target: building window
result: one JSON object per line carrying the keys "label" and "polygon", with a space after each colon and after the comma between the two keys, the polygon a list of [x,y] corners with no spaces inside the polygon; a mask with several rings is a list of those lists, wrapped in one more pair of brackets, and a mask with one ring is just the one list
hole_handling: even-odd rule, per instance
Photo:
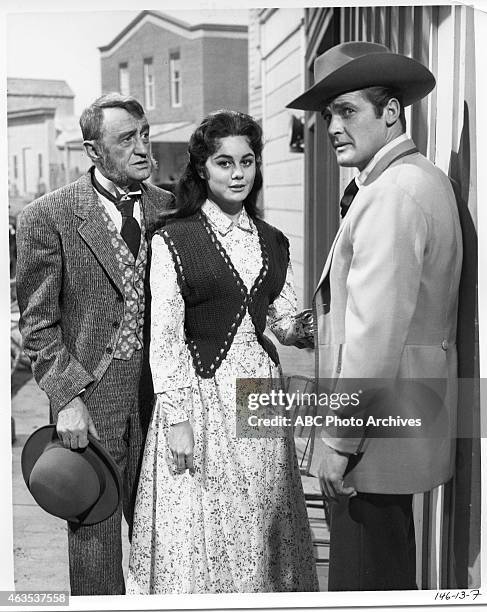
{"label": "building window", "polygon": [[14,179],[18,179],[18,160],[17,155],[14,155],[13,158],[13,167]]}
{"label": "building window", "polygon": [[151,109],[155,108],[155,102],[154,79],[153,61],[152,58],[145,58],[144,61],[144,83],[145,101],[145,105],[146,109]]}
{"label": "building window", "polygon": [[172,107],[181,107],[181,78],[180,55],[179,51],[175,51],[170,54],[169,68],[170,70],[170,81],[171,103]]}
{"label": "building window", "polygon": [[43,176],[43,164],[42,155],[40,152],[38,155],[38,174],[39,178],[42,178]]}
{"label": "building window", "polygon": [[119,90],[122,95],[129,95],[130,91],[129,72],[127,63],[119,63]]}

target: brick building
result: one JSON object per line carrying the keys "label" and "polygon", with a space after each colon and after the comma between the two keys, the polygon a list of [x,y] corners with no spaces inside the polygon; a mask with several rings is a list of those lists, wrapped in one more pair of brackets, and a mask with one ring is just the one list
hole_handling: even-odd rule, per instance
{"label": "brick building", "polygon": [[153,153],[159,164],[159,168],[152,180],[159,184],[171,183],[178,177],[184,164],[188,138],[195,127],[206,114],[221,107],[248,112],[248,77],[247,26],[207,23],[191,25],[156,11],[144,10],[134,20],[107,45],[100,47],[102,93],[117,91],[135,96],[143,105],[150,123]]}

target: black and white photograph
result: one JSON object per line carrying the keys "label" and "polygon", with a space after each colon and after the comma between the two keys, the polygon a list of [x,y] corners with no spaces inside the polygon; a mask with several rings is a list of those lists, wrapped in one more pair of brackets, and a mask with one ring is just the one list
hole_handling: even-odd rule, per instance
{"label": "black and white photograph", "polygon": [[487,101],[487,3],[282,2],[266,7],[262,3],[176,2],[85,1],[66,6],[59,0],[8,2],[0,13],[5,52],[0,64],[3,97],[0,156],[4,211],[3,330],[10,330],[10,385],[5,361],[3,428],[1,606],[10,609],[139,610],[206,609],[303,609],[486,604],[485,529],[482,525],[487,388],[482,382],[486,355],[486,235]]}

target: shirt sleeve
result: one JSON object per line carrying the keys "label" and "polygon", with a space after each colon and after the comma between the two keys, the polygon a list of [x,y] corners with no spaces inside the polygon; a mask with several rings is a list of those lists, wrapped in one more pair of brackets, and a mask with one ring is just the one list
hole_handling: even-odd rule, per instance
{"label": "shirt sleeve", "polygon": [[267,324],[279,341],[283,344],[288,344],[287,339],[294,335],[295,329],[295,317],[297,310],[297,299],[294,287],[293,271],[290,261],[287,270],[286,280],[280,294],[273,303],[269,306],[268,313]]}
{"label": "shirt sleeve", "polygon": [[150,279],[152,300],[151,311],[151,331],[150,360],[154,389],[163,410],[166,414],[171,425],[188,419],[188,406],[191,399],[191,387],[190,382],[195,373],[185,339],[184,326],[185,306],[177,280],[177,276],[171,254],[162,236],[156,233],[152,240],[152,254]]}
{"label": "shirt sleeve", "polygon": [[169,425],[173,425],[185,421],[189,419],[189,412],[188,408],[192,401],[191,394],[191,390],[188,386],[184,388],[178,389],[157,394],[157,403],[166,416]]}

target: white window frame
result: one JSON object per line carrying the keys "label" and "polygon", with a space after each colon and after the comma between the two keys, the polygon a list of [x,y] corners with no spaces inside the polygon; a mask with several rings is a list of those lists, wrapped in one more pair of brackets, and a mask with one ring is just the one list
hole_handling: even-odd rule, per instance
{"label": "white window frame", "polygon": [[144,58],[144,91],[145,109],[150,110],[155,108],[155,84],[154,71],[153,58]]}
{"label": "white window frame", "polygon": [[169,63],[170,85],[171,107],[177,108],[182,106],[182,90],[181,67],[180,51],[175,51],[170,53]]}
{"label": "white window frame", "polygon": [[130,95],[130,79],[128,63],[124,62],[119,64],[119,92],[123,95]]}

